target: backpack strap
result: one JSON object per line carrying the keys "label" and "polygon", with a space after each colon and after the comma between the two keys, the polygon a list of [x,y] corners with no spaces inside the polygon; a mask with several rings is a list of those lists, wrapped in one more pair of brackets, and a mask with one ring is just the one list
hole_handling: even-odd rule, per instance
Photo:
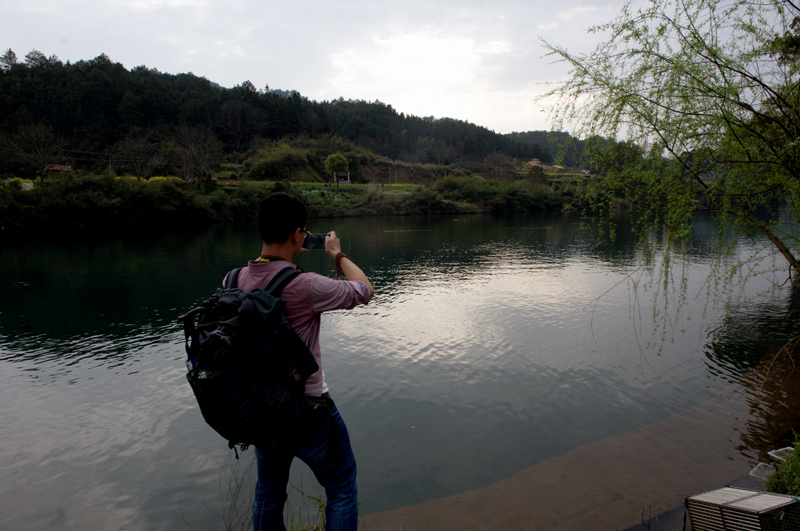
{"label": "backpack strap", "polygon": [[[279,297],[283,289],[291,280],[305,271],[298,266],[295,268],[287,267],[278,272],[268,284],[264,290],[277,297]],[[226,277],[224,289],[238,288],[238,277],[241,271],[246,266],[242,266],[229,271]]]}
{"label": "backpack strap", "polygon": [[244,266],[243,266],[230,270],[226,278],[225,289],[237,288],[238,286],[237,282],[238,278],[240,272]]}
{"label": "backpack strap", "polygon": [[275,297],[279,297],[282,291],[286,285],[303,272],[302,268],[285,267],[277,273],[265,287],[265,291]]}

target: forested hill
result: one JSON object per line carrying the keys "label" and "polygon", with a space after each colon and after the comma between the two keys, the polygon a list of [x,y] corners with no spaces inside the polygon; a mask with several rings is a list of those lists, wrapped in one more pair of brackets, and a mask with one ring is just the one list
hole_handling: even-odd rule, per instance
{"label": "forested hill", "polygon": [[0,128],[5,174],[14,173],[14,155],[55,144],[71,160],[62,162],[90,170],[108,167],[109,157],[133,153],[144,146],[155,146],[163,152],[179,142],[180,133],[211,136],[226,161],[241,162],[263,141],[301,135],[313,138],[334,135],[348,140],[389,158],[412,163],[471,164],[499,155],[524,160],[536,158],[550,163],[556,155],[556,148],[527,136],[503,135],[472,123],[447,118],[419,117],[400,113],[386,103],[348,100],[312,101],[293,91],[258,89],[248,81],[229,89],[192,74],[167,74],[141,65],[130,70],[103,54],[91,60],[66,63],[33,50],[21,61],[10,49],[0,59]]}

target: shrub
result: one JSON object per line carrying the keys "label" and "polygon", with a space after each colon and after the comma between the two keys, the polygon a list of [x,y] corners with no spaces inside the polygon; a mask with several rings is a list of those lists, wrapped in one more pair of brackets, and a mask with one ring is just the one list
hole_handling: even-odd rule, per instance
{"label": "shrub", "polygon": [[796,496],[800,496],[800,436],[795,431],[795,436],[794,451],[789,454],[783,462],[779,463],[774,474],[770,475],[766,481],[765,488],[767,491]]}
{"label": "shrub", "polygon": [[150,183],[156,183],[168,181],[171,181],[175,183],[182,183],[186,181],[177,177],[171,176],[154,176],[147,181]]}
{"label": "shrub", "polygon": [[11,179],[4,182],[0,183],[0,188],[4,189],[13,190],[18,191],[16,190],[21,190],[21,182],[16,179]]}
{"label": "shrub", "polygon": [[312,169],[312,164],[309,160],[308,152],[304,149],[282,145],[276,149],[265,149],[259,152],[250,162],[249,178],[253,180],[270,180],[274,181],[291,180],[296,180],[301,173],[304,177],[317,177],[312,180],[321,180]]}
{"label": "shrub", "polygon": [[537,184],[527,180],[508,181],[504,180],[489,180],[472,174],[471,176],[447,176],[436,182],[435,190],[441,193],[446,199],[459,202],[467,202],[482,206],[486,211],[516,211],[539,212],[559,209],[561,204],[560,195],[547,185]]}

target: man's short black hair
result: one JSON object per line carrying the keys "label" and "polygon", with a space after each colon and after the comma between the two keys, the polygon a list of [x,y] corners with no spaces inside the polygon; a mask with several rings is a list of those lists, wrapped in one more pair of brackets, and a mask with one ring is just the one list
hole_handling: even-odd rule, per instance
{"label": "man's short black hair", "polygon": [[267,243],[284,243],[298,228],[305,229],[308,217],[308,211],[305,205],[300,199],[285,192],[274,192],[265,197],[260,203],[258,215],[258,226],[262,240]]}

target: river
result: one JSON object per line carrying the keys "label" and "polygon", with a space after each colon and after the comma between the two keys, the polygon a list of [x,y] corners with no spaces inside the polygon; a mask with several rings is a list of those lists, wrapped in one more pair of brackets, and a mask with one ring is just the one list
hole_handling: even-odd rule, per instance
{"label": "river", "polygon": [[[713,221],[701,219],[686,254],[672,258],[686,274],[683,292],[679,276],[665,293],[624,235],[613,248],[596,248],[575,213],[550,216],[451,216],[309,220],[311,232],[338,231],[344,251],[368,274],[378,294],[367,307],[324,315],[321,340],[327,382],[349,428],[357,460],[363,513],[383,511],[485,486],[575,448],[670,417],[735,384],[786,338],[790,293],[784,288],[735,308],[707,296],[704,280],[719,265],[713,253]],[[257,256],[261,246],[253,227],[222,226],[193,231],[165,228],[160,234],[103,236],[56,234],[25,239],[4,239],[0,253],[0,404],[0,529],[212,529],[225,501],[233,458],[224,441],[204,424],[185,378],[182,332],[174,319],[212,293],[227,270]],[[334,275],[332,261],[322,252],[307,252],[296,260],[305,270]],[[315,495],[319,490],[309,470],[296,464],[291,483]],[[740,450],[756,462],[768,434],[751,434]],[[760,275],[737,288],[747,297],[770,286],[775,277]],[[743,240],[738,252],[747,254],[752,244]],[[247,451],[239,463],[244,468],[253,456]]]}

